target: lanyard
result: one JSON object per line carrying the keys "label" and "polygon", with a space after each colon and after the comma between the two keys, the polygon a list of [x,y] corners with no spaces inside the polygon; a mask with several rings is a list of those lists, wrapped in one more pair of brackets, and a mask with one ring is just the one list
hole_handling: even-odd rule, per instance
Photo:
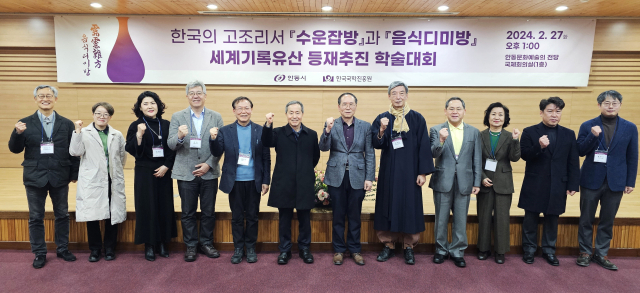
{"label": "lanyard", "polygon": [[[45,133],[44,128],[44,115],[43,115],[40,113],[37,114],[42,116],[41,125],[41,142],[44,142]],[[50,141],[52,141],[53,137],[53,127],[51,133],[51,134],[49,138],[47,139]],[[54,125],[55,121],[55,114],[54,116],[53,114],[51,123]]]}
{"label": "lanyard", "polygon": [[495,158],[495,149],[499,140],[501,133],[502,132],[498,132],[498,133],[499,134],[495,135],[489,130],[490,136],[496,136],[498,137],[498,142],[497,140],[495,147],[490,141],[491,147],[491,154],[494,160]]}
{"label": "lanyard", "polygon": [[[193,136],[194,132],[194,127],[193,118],[190,114],[191,129],[191,133]],[[204,107],[203,110],[201,114],[202,116],[203,114],[202,119],[204,119]],[[194,134],[197,134],[197,130],[196,133]],[[195,116],[195,111],[194,114]],[[198,137],[199,139],[199,136]]]}
{"label": "lanyard", "polygon": [[[598,151],[599,147],[602,147],[602,150],[605,150],[605,145],[604,147],[603,141],[606,141],[606,138],[604,132],[604,122],[603,124],[601,136],[599,136],[599,145],[597,149]],[[607,153],[608,152],[610,145],[614,138],[615,134],[617,131],[617,129],[619,121],[619,117],[616,117],[616,125],[614,129],[614,132],[611,138],[611,140],[609,144],[609,147],[606,148]],[[602,117],[600,117],[601,119],[601,123],[602,121]]]}
{"label": "lanyard", "polygon": [[[149,130],[158,137],[160,141],[160,146],[162,143],[162,128],[160,119],[158,117],[159,129],[159,135],[153,131],[153,130],[148,123],[144,117],[143,118]],[[153,137],[153,135],[151,135],[152,137],[152,146],[155,146],[155,140]]]}

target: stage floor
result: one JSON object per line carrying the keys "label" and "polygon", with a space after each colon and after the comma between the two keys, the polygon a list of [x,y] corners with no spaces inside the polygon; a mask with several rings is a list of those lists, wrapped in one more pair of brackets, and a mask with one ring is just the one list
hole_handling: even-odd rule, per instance
{"label": "stage floor", "polygon": [[[28,207],[22,177],[22,168],[0,168],[0,212],[15,211],[28,211]],[[617,216],[619,218],[640,218],[640,197],[636,196],[640,190],[623,197]],[[125,178],[127,201],[127,211],[135,211],[133,196],[133,191],[134,173],[133,169],[125,169]],[[525,173],[514,173],[514,179],[516,187],[511,208],[511,216],[523,216],[525,212],[517,207],[521,184]],[[573,196],[568,198],[566,213],[561,216],[566,217],[579,217],[580,213],[579,202],[579,193]],[[432,190],[425,185],[423,188],[423,205],[425,214],[435,214],[432,194]],[[228,199],[228,195],[218,191],[216,203],[216,212],[230,212]],[[69,211],[75,211],[76,201],[75,202],[76,184],[70,184],[69,201]],[[374,213],[375,207],[375,201],[367,197],[363,204],[362,213]],[[263,212],[277,212],[277,209],[267,206],[268,194],[262,197],[260,211]],[[177,183],[174,183],[174,203],[176,212],[181,211],[180,200],[178,194]],[[475,195],[472,198],[469,209],[469,215],[477,215]],[[47,211],[53,211],[50,200],[48,197],[46,208]]]}

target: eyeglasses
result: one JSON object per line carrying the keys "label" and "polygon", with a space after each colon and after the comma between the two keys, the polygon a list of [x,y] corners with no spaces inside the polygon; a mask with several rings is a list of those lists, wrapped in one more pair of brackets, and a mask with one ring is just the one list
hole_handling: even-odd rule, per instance
{"label": "eyeglasses", "polygon": [[345,109],[350,108],[355,108],[356,106],[356,104],[348,104],[344,103],[346,104],[341,104],[341,107]]}
{"label": "eyeglasses", "polygon": [[404,92],[393,92],[392,91],[391,96],[398,96],[403,97],[407,94]]}
{"label": "eyeglasses", "polygon": [[614,107],[614,108],[619,106],[621,104],[618,102],[603,102],[602,105],[604,105],[606,107],[610,107],[610,106]]}
{"label": "eyeglasses", "polygon": [[94,117],[95,116],[99,118],[106,118],[110,117],[110,114],[108,113],[94,113]]}
{"label": "eyeglasses", "polygon": [[189,91],[188,96],[192,97],[197,95],[198,96],[202,96],[205,94],[202,92],[190,92]]}
{"label": "eyeglasses", "polygon": [[45,94],[41,94],[36,96],[38,97],[36,98],[43,100],[41,99],[45,99],[45,98],[50,100],[53,99],[54,96],[50,94],[44,95]]}

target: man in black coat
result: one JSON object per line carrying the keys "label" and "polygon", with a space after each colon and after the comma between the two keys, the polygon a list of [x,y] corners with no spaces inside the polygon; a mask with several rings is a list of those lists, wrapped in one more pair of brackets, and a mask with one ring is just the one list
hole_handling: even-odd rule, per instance
{"label": "man in black coat", "polygon": [[280,254],[278,258],[278,264],[287,264],[291,256],[291,221],[293,217],[293,208],[297,210],[299,226],[299,234],[298,241],[299,255],[305,263],[313,263],[313,257],[309,249],[311,240],[310,211],[314,206],[315,197],[314,193],[315,177],[314,169],[318,162],[320,157],[317,133],[302,124],[304,109],[302,103],[298,101],[291,101],[286,106],[285,111],[287,116],[288,124],[278,128],[272,128],[274,114],[270,113],[265,116],[267,120],[262,132],[262,140],[264,145],[268,147],[274,147],[277,154],[268,205],[279,209],[279,246]]}
{"label": "man in black coat", "polygon": [[44,214],[47,194],[51,197],[55,219],[55,239],[57,256],[67,261],[75,261],[76,257],[68,251],[69,233],[68,195],[70,181],[76,182],[78,177],[79,158],[69,155],[69,145],[75,125],[68,119],[63,117],[53,110],[54,106],[57,101],[57,91],[53,86],[41,85],[34,90],[34,100],[39,109],[32,115],[21,119],[16,123],[8,144],[10,151],[17,154],[24,151],[23,172],[23,179],[26,191],[29,209],[29,231],[31,248],[36,257],[33,263],[33,268],[41,268],[45,265],[47,250],[45,240]]}
{"label": "man in black coat", "polygon": [[526,211],[523,222],[523,248],[524,252],[523,261],[528,264],[532,264],[537,247],[537,231],[540,212],[544,215],[542,245],[543,258],[551,265],[558,266],[559,262],[555,255],[555,246],[557,238],[558,217],[565,212],[567,194],[573,196],[579,188],[580,175],[578,151],[575,132],[567,128],[558,125],[565,103],[558,96],[540,101],[540,115],[542,119],[542,123],[525,128],[521,140],[521,157],[526,163],[526,168],[518,206]]}

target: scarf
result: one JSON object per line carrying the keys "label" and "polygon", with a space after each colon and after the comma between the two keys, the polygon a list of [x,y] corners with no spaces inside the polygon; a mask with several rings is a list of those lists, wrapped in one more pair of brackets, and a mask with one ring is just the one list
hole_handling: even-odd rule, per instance
{"label": "scarf", "polygon": [[410,108],[407,102],[405,102],[403,109],[396,110],[392,105],[390,105],[389,112],[391,114],[396,117],[395,118],[393,127],[393,131],[400,133],[403,131],[407,132],[409,131],[409,127],[404,116],[409,113],[411,109]]}

